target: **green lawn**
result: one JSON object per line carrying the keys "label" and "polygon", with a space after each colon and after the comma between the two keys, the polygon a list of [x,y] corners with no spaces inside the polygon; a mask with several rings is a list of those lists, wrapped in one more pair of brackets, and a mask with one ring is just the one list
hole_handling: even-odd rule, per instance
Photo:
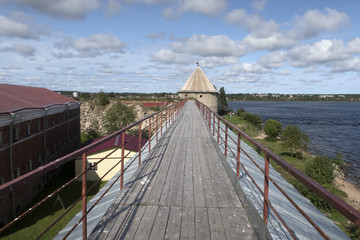
{"label": "green lawn", "polygon": [[[5,240],[34,239],[61,215],[65,212],[60,202],[56,201],[58,196],[57,195],[31,213],[0,236],[0,238]],[[33,205],[51,193],[70,179],[73,173],[68,172],[72,167],[66,169],[61,174],[50,181],[36,199],[31,203],[29,207]],[[67,210],[81,195],[81,182],[75,182],[60,192],[59,197]],[[57,234],[81,209],[81,200],[71,211],[42,237],[42,239],[53,239]],[[88,196],[87,201],[89,201],[99,190],[106,182],[103,181],[94,188]],[[87,182],[88,189],[95,182]]]}

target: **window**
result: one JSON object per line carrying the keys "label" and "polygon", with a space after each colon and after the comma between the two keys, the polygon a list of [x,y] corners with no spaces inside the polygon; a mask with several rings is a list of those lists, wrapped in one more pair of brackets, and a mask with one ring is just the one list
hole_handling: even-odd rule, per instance
{"label": "window", "polygon": [[37,120],[37,129],[36,127],[37,132],[40,132],[41,128],[41,121],[39,120]]}
{"label": "window", "polygon": [[4,146],[3,145],[3,142],[2,131],[0,131],[0,147]]}
{"label": "window", "polygon": [[50,153],[48,148],[47,147],[46,155],[47,159],[50,155]]}
{"label": "window", "polygon": [[41,154],[40,152],[38,155],[38,164],[40,167],[42,159]]}
{"label": "window", "polygon": [[89,162],[88,164],[88,168],[89,170],[93,170],[93,171],[97,170],[97,163],[95,162]]}
{"label": "window", "polygon": [[57,152],[56,151],[56,142],[53,146],[53,153]]}
{"label": "window", "polygon": [[20,176],[20,168],[19,167],[15,169],[14,172],[14,178],[16,178]]}
{"label": "window", "polygon": [[33,171],[32,170],[32,159],[30,158],[27,162],[27,172]]}
{"label": "window", "polygon": [[56,115],[52,116],[52,126],[56,125],[55,124],[55,116]]}
{"label": "window", "polygon": [[26,136],[30,136],[31,132],[30,123],[27,123],[26,126]]}
{"label": "window", "polygon": [[200,98],[202,98],[202,95],[200,95]]}
{"label": "window", "polygon": [[14,127],[13,128],[13,141],[17,141],[19,138],[19,130],[18,126]]}
{"label": "window", "polygon": [[5,183],[4,178],[0,178],[0,185],[3,185]]}

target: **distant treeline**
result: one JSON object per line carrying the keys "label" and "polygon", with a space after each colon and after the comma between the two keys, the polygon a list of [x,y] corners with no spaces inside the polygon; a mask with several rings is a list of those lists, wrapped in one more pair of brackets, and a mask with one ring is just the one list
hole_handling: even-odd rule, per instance
{"label": "distant treeline", "polygon": [[228,101],[360,101],[360,94],[292,94],[294,95],[288,94],[244,94],[240,93],[238,94],[227,94]]}

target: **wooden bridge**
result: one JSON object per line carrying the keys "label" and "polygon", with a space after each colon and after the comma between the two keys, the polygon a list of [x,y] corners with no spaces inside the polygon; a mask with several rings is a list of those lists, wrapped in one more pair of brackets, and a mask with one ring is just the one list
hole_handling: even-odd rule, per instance
{"label": "wooden bridge", "polygon": [[[50,172],[77,157],[82,156],[82,173],[78,175],[34,205],[0,229],[0,234],[25,217],[58,194],[65,188],[77,180],[82,179],[82,194],[60,217],[49,224],[37,238],[46,238],[48,231],[62,219],[78,202],[82,201],[82,211],[73,218],[54,239],[218,239],[349,239],[346,235],[330,220],[302,196],[269,165],[270,159],[321,197],[358,226],[360,226],[360,212],[343,201],[263,146],[252,139],[245,133],[200,103],[188,102],[182,101],[144,118],[98,141],[60,158],[0,186],[0,197],[8,194],[35,178]],[[88,151],[115,137],[122,140],[122,144],[104,158],[98,160],[96,165],[104,161],[117,150],[122,150],[121,158],[115,162],[113,167],[91,186],[87,186],[87,155]],[[125,132],[138,129],[139,145],[134,147],[140,151],[125,164],[124,146]],[[95,186],[114,168],[121,164],[121,170],[87,203],[88,192]],[[147,146],[141,147],[142,130],[148,130],[148,140]],[[257,152],[264,152],[264,157]]]}
{"label": "wooden bridge", "polygon": [[122,193],[112,205],[101,222],[94,230],[88,239],[258,239],[236,192],[222,164],[218,153],[215,148],[205,124],[194,102],[189,102],[176,121],[161,139],[146,160],[135,174],[132,180],[125,185]]}

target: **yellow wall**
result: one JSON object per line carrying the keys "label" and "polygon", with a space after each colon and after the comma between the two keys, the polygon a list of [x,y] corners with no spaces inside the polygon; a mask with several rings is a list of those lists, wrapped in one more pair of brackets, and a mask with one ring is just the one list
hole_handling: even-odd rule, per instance
{"label": "yellow wall", "polygon": [[[114,153],[97,165],[97,170],[89,170],[87,174],[87,180],[94,181],[98,180],[110,169],[119,161],[121,160],[121,149],[117,149]],[[88,163],[93,162],[97,162],[106,156],[116,148],[112,148],[100,152],[89,154],[87,157]],[[112,170],[102,179],[107,181],[111,179],[117,172],[121,170],[121,163],[120,163]],[[75,172],[77,176],[82,172],[82,159],[78,157],[75,161]],[[124,156],[128,156],[125,158],[124,165],[134,154],[135,156],[136,152],[131,152],[125,149],[125,153]],[[81,181],[81,178],[77,179]]]}

